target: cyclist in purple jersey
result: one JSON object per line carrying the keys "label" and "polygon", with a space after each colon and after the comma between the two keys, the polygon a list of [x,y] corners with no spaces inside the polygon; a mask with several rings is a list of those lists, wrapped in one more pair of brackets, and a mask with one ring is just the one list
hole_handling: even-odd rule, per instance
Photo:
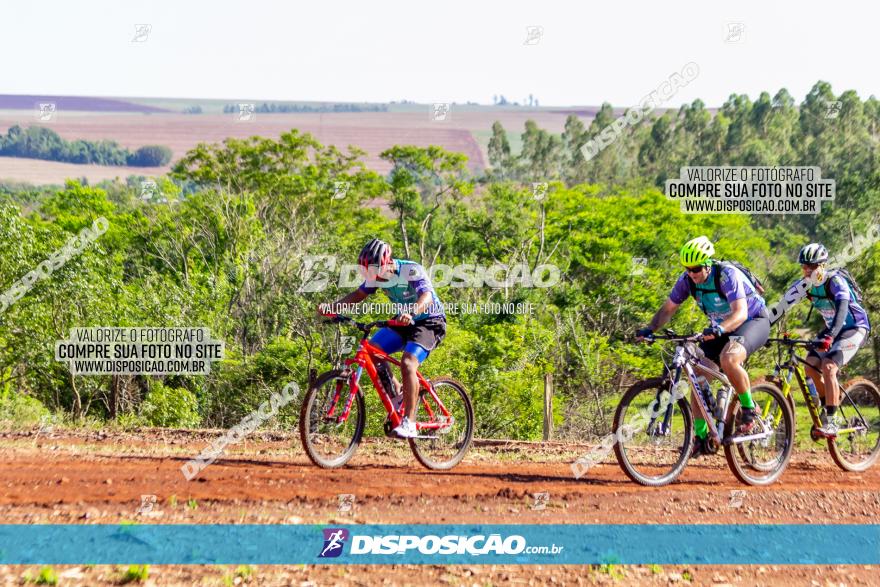
{"label": "cyclist in purple jersey", "polygon": [[[814,383],[823,406],[821,417],[822,427],[817,431],[829,438],[835,438],[840,427],[835,417],[840,401],[840,389],[837,377],[839,369],[850,361],[867,339],[871,327],[867,313],[858,300],[858,296],[844,274],[826,269],[825,265],[829,256],[827,249],[820,243],[810,243],[802,248],[798,256],[798,261],[801,265],[804,279],[808,279],[812,286],[805,293],[812,305],[821,315],[825,325],[814,341],[814,348],[809,351],[805,370]],[[800,279],[792,285],[792,289],[797,289]]]}
{"label": "cyclist in purple jersey", "polygon": [[[703,331],[703,341],[699,344],[707,360],[724,372],[737,392],[742,406],[742,421],[735,434],[744,436],[753,432],[755,415],[748,374],[742,365],[747,358],[766,343],[770,332],[769,314],[763,298],[743,271],[732,265],[713,260],[714,247],[707,237],[701,236],[687,242],[681,249],[680,260],[686,269],[676,282],[669,297],[653,318],[648,326],[637,331],[637,340],[649,340],[653,333],[668,322],[688,297],[693,297],[700,308],[710,318],[710,326]],[[699,417],[694,424],[696,440],[693,456],[710,452],[708,445],[708,423]]]}

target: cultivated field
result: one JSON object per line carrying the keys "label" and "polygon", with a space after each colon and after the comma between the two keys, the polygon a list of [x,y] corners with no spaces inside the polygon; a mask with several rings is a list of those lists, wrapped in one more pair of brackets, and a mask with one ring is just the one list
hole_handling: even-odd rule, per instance
{"label": "cultivated field", "polygon": [[[431,121],[429,104],[420,111],[344,113],[322,113],[256,114],[253,120],[239,122],[237,114],[213,114],[187,115],[178,113],[104,112],[67,111],[59,107],[56,119],[50,122],[38,122],[33,110],[0,110],[0,132],[6,132],[11,125],[29,126],[43,123],[66,140],[112,140],[132,150],[148,144],[162,144],[172,149],[175,160],[200,142],[219,142],[228,137],[242,138],[256,135],[273,138],[293,128],[313,134],[319,142],[345,150],[351,144],[368,152],[364,160],[370,168],[383,173],[390,167],[378,157],[382,151],[394,145],[440,146],[448,150],[465,154],[473,171],[487,166],[486,150],[493,121],[500,120],[510,136],[512,145],[516,150],[526,120],[533,119],[543,128],[557,133],[562,131],[568,111],[482,108],[458,111],[453,107],[449,121],[437,122]],[[91,182],[131,175],[153,176],[166,172],[168,168],[131,168],[65,164],[41,160],[0,157],[0,180],[22,181],[37,184],[60,184],[67,178],[87,177]],[[591,110],[580,110],[579,114],[589,115]]]}

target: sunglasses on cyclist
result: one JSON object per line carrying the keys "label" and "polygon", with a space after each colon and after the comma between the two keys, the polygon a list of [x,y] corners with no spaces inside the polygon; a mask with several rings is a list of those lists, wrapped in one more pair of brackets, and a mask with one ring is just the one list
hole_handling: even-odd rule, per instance
{"label": "sunglasses on cyclist", "polygon": [[686,267],[686,270],[688,273],[695,274],[702,272],[706,267],[707,266],[700,266],[696,267]]}
{"label": "sunglasses on cyclist", "polygon": [[819,264],[813,263],[803,263],[800,265],[804,268],[808,268],[812,270],[814,270],[819,267]]}

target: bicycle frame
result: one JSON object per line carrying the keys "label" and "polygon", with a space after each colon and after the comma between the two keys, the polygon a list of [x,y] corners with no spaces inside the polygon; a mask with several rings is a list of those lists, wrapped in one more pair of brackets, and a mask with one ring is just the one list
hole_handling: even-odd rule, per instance
{"label": "bicycle frame", "polygon": [[694,416],[703,419],[707,422],[712,422],[716,425],[708,427],[714,440],[720,442],[723,435],[723,419],[719,422],[715,421],[714,415],[710,415],[702,393],[697,382],[698,374],[717,379],[725,386],[730,386],[729,380],[722,372],[700,362],[696,353],[685,344],[677,346],[673,359],[673,364],[676,369],[673,381],[673,386],[680,381],[682,370],[686,373],[688,382],[691,389],[692,398],[696,398],[697,409],[699,413]]}
{"label": "bicycle frame", "polygon": [[[381,383],[376,366],[376,361],[384,361],[400,367],[402,362],[391,357],[378,347],[370,343],[366,336],[362,339],[354,358],[344,359],[344,364],[350,373],[348,378],[349,388],[349,393],[342,412],[337,418],[337,422],[342,423],[346,421],[356,394],[362,392],[359,383],[364,369],[377,392],[391,422],[392,427],[397,427],[402,419],[401,413],[395,409],[391,399]],[[435,429],[441,429],[446,423],[442,421],[435,421],[435,414],[426,398],[420,394],[420,399],[432,422],[416,422],[416,430]],[[417,372],[418,383],[422,388],[426,389],[439,408],[442,418],[451,418],[450,414],[439,398],[427,379]],[[342,396],[343,379],[337,382],[334,396],[327,414],[327,418],[333,418]]]}
{"label": "bicycle frame", "polygon": [[[723,386],[733,390],[733,386],[722,371],[702,363],[700,353],[696,349],[690,340],[676,346],[671,364],[675,371],[670,381],[672,391],[681,380],[682,372],[687,375],[687,380],[691,389],[692,398],[696,398],[697,413],[694,414],[695,418],[701,418],[714,424],[708,428],[712,438],[716,442],[721,443],[724,435],[724,426],[727,419],[732,402],[728,402],[723,417],[719,420],[715,419],[714,414],[710,415],[705,401],[697,383],[698,374],[719,380]],[[771,435],[773,431],[766,431],[745,436],[737,436],[729,440],[734,444],[767,438]],[[669,424],[673,408],[672,402],[667,406],[661,431],[665,431]],[[765,419],[767,414],[761,414]],[[777,420],[773,425],[779,425]]]}
{"label": "bicycle frame", "polygon": [[[773,379],[780,378],[782,392],[785,397],[789,397],[792,387],[792,378],[795,378],[800,388],[814,425],[820,427],[821,423],[819,410],[820,406],[816,404],[808,390],[804,365],[809,365],[805,359],[796,354],[794,345],[788,345],[789,357],[782,365],[778,361],[773,373]],[[840,429],[837,435],[855,432],[867,428],[867,425]],[[863,423],[865,421],[855,402],[850,401],[851,405]],[[777,413],[773,422],[777,425],[782,413]],[[844,396],[849,397],[848,393],[841,386],[840,393]],[[766,418],[771,406],[767,405],[764,409]],[[786,373],[784,377],[779,377],[783,369]]]}

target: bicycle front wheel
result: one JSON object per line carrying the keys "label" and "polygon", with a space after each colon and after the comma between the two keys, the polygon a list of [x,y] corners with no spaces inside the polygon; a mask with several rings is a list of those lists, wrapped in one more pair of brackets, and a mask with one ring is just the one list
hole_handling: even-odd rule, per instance
{"label": "bicycle front wheel", "polygon": [[755,486],[768,485],[776,481],[786,468],[791,456],[795,435],[793,414],[790,400],[784,396],[780,390],[771,384],[760,384],[752,387],[752,397],[754,404],[756,423],[751,433],[742,437],[734,436],[736,428],[740,425],[742,409],[738,395],[733,396],[725,423],[725,454],[729,467],[738,480],[746,484]]}
{"label": "bicycle front wheel", "polygon": [[693,418],[688,401],[682,397],[673,402],[669,381],[662,378],[652,378],[635,384],[626,391],[616,410],[613,425],[614,452],[621,468],[630,479],[642,485],[655,487],[669,484],[680,476],[686,465],[693,447]]}
{"label": "bicycle front wheel", "polygon": [[470,447],[474,436],[474,416],[471,401],[463,385],[450,378],[439,378],[430,382],[436,395],[436,399],[426,389],[421,389],[416,416],[419,437],[409,440],[410,447],[416,458],[422,465],[431,470],[449,470],[461,461]]}
{"label": "bicycle front wheel", "polygon": [[838,413],[842,422],[841,428],[836,437],[828,441],[829,451],[836,464],[845,471],[854,472],[864,471],[874,464],[880,456],[880,390],[870,381],[863,378],[857,378],[848,382],[842,395]]}
{"label": "bicycle front wheel", "polygon": [[313,463],[322,468],[337,468],[346,464],[353,456],[363,435],[365,424],[365,401],[362,393],[357,393],[352,403],[350,412],[345,420],[340,420],[350,396],[350,378],[340,370],[333,370],[320,375],[304,398],[299,424],[301,440],[306,453]]}

